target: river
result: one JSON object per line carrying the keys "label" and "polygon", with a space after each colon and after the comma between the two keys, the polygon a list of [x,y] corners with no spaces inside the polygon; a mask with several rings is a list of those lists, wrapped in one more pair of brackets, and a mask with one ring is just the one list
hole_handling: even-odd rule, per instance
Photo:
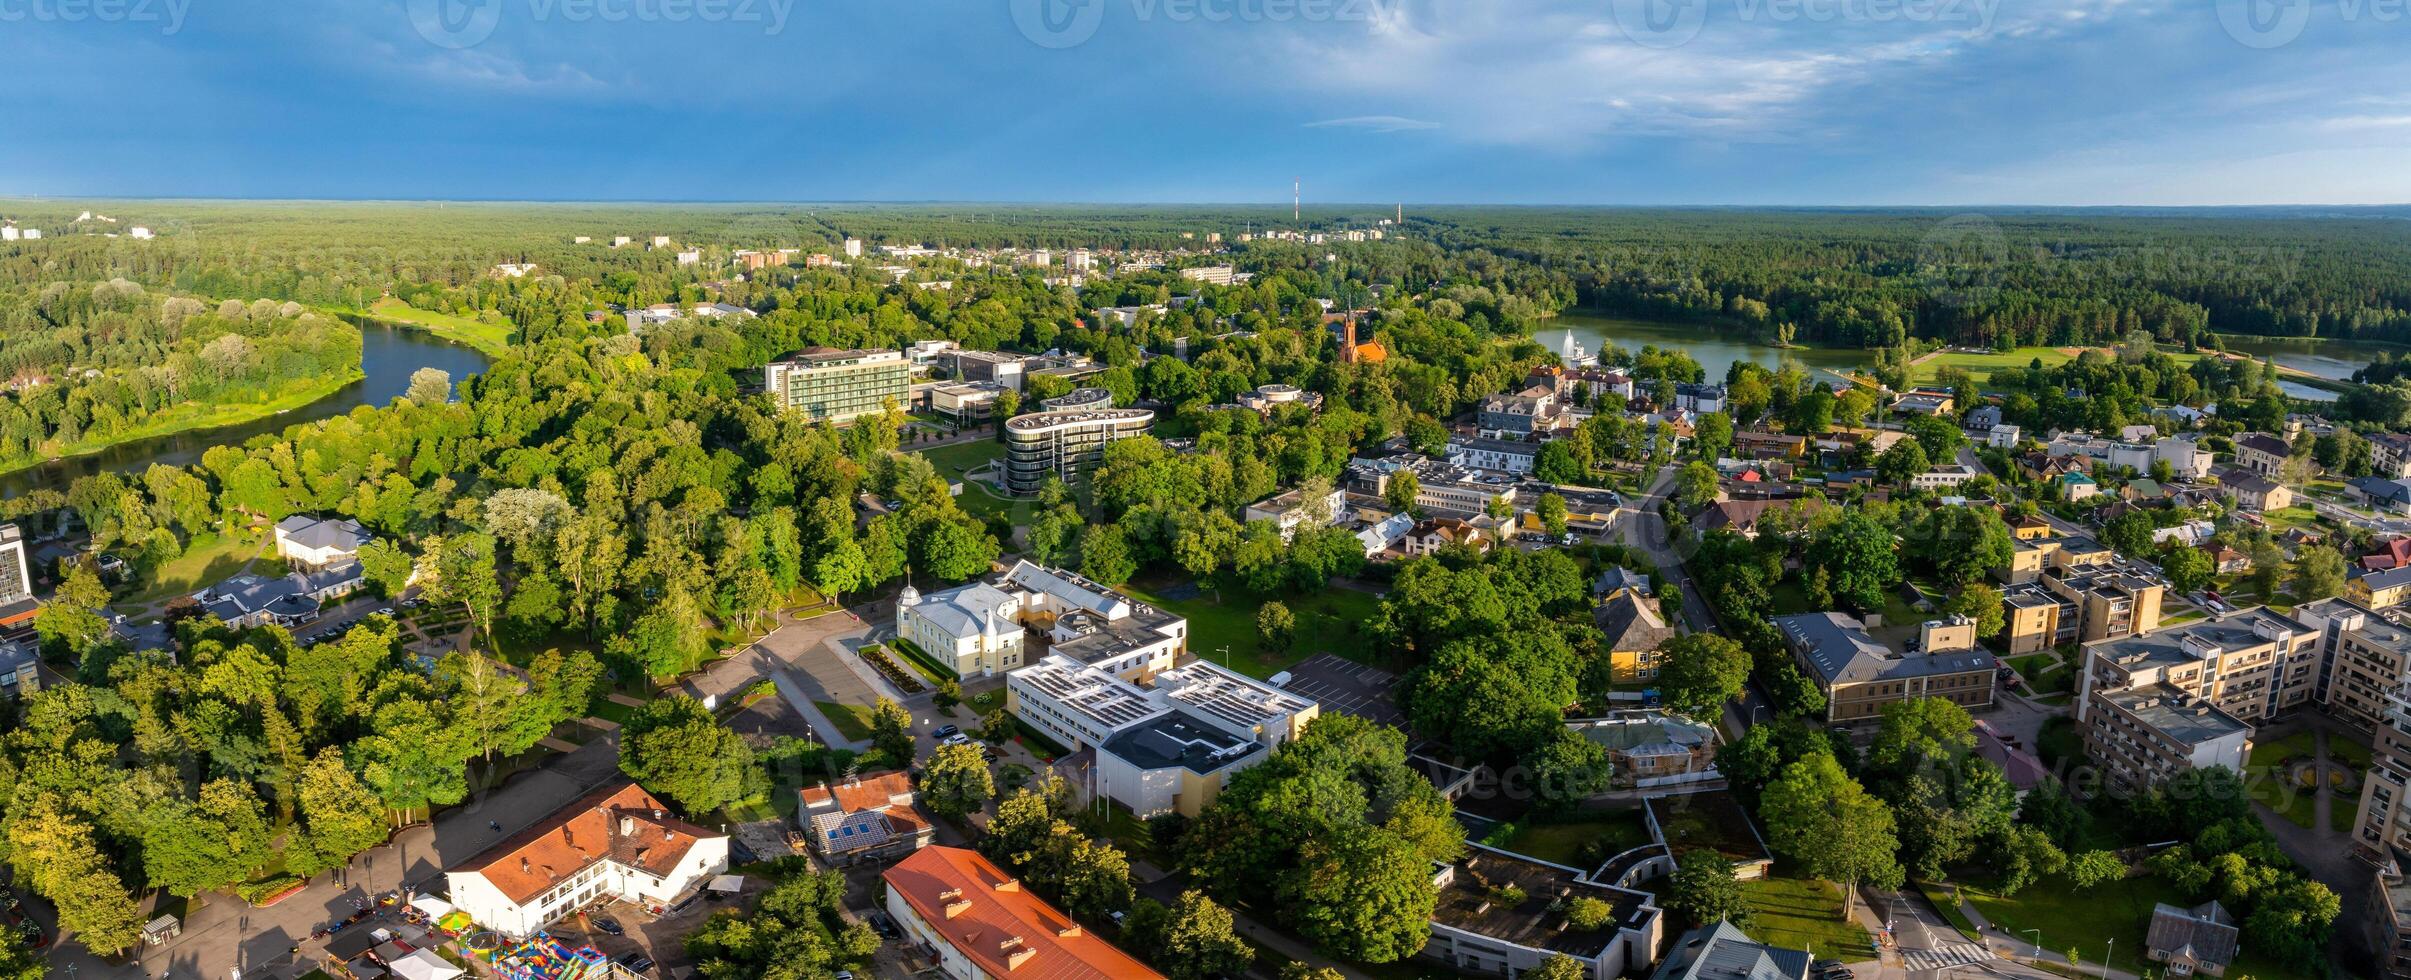
{"label": "river", "polygon": [[252,421],[211,428],[190,430],[115,445],[96,452],[53,460],[0,476],[0,496],[12,497],[41,487],[64,491],[75,478],[103,471],[139,472],[155,462],[179,466],[193,465],[208,448],[219,445],[238,445],[258,435],[278,433],[289,426],[345,414],[361,404],[381,406],[406,392],[410,376],[420,368],[431,367],[448,372],[455,383],[483,371],[489,360],[474,349],[445,342],[424,331],[394,326],[373,319],[346,317],[362,328],[362,378],[307,406]]}
{"label": "river", "polygon": [[2221,334],[2220,340],[2228,350],[2261,359],[2270,357],[2282,368],[2298,370],[2325,380],[2348,381],[2354,372],[2373,361],[2382,353],[2402,353],[2404,348],[2397,345],[2376,342],[2332,339],[2282,338]]}
{"label": "river", "polygon": [[1798,361],[1819,380],[1842,386],[1835,372],[1860,368],[1870,360],[1868,351],[1833,348],[1777,348],[1763,344],[1739,331],[1629,319],[1585,313],[1566,313],[1544,322],[1532,334],[1533,339],[1553,351],[1562,351],[1569,336],[1591,354],[1599,354],[1610,341],[1636,353],[1645,345],[1684,350],[1704,368],[1709,381],[1722,382],[1734,361],[1749,361],[1775,370],[1787,358]]}

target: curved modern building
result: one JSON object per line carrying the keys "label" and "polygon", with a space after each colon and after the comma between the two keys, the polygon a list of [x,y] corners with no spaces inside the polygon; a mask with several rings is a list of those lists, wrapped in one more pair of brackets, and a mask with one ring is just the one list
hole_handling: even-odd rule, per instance
{"label": "curved modern building", "polygon": [[1091,387],[1077,389],[1061,396],[1042,400],[1041,404],[1046,412],[1099,411],[1114,408],[1113,394],[1107,389]]}
{"label": "curved modern building", "polygon": [[1014,417],[1006,423],[1006,489],[1017,495],[1036,495],[1049,475],[1058,476],[1067,483],[1076,483],[1080,475],[1100,461],[1105,448],[1113,441],[1145,435],[1152,423],[1154,412],[1137,409],[1043,412]]}

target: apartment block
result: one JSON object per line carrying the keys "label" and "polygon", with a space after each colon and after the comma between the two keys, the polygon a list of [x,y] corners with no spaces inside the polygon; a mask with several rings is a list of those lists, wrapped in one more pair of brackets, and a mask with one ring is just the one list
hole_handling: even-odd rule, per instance
{"label": "apartment block", "polygon": [[1828,722],[1873,720],[1885,704],[1923,697],[1944,698],[1969,709],[1993,704],[1997,659],[1977,646],[1974,621],[1962,615],[1921,624],[1919,637],[1908,651],[1895,651],[1873,638],[1860,621],[1841,613],[1826,612],[1775,617],[1774,622],[1795,659],[1828,697]]}
{"label": "apartment block", "polygon": [[1006,423],[1006,487],[1012,494],[1036,495],[1050,475],[1072,485],[1102,460],[1106,447],[1116,440],[1144,436],[1154,421],[1154,412],[1140,409],[1115,409],[1096,411],[1043,412],[1014,417]]}
{"label": "apartment block", "polygon": [[829,348],[813,348],[780,357],[765,367],[765,385],[773,400],[785,409],[803,412],[810,421],[841,423],[907,406],[910,396],[910,362],[900,350],[837,350]]}

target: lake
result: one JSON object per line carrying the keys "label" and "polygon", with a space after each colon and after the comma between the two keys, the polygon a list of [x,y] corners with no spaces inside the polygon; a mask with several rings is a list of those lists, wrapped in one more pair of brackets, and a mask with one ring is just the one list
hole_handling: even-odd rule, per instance
{"label": "lake", "polygon": [[140,472],[155,462],[178,466],[192,466],[210,446],[238,445],[258,435],[277,433],[290,426],[344,414],[361,405],[381,406],[406,392],[411,374],[425,366],[448,372],[455,383],[485,370],[489,359],[473,349],[445,342],[424,331],[394,326],[370,318],[346,317],[361,328],[363,378],[307,406],[245,423],[185,431],[116,445],[96,452],[50,461],[0,476],[0,496],[15,496],[41,487],[64,491],[75,478],[104,471]]}
{"label": "lake", "polygon": [[1775,370],[1786,358],[1797,361],[1820,381],[1843,385],[1833,372],[1863,367],[1870,358],[1865,350],[1826,348],[1781,349],[1763,344],[1739,331],[1568,312],[1546,321],[1532,333],[1533,339],[1551,350],[1562,352],[1568,337],[1596,355],[1610,342],[1637,353],[1644,346],[1684,350],[1705,369],[1709,381],[1722,382],[1735,361],[1749,361]]}
{"label": "lake", "polygon": [[2356,371],[2374,360],[2381,353],[2398,353],[2405,349],[2397,345],[2374,342],[2332,339],[2278,338],[2223,334],[2219,338],[2228,350],[2252,356],[2256,359],[2271,358],[2282,368],[2292,369],[2329,380],[2346,381]]}

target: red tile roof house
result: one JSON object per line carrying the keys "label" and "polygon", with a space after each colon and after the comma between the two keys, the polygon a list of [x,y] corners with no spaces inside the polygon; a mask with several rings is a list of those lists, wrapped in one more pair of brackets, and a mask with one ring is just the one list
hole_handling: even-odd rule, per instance
{"label": "red tile roof house", "polygon": [[868,860],[880,860],[908,854],[929,844],[934,836],[934,823],[915,806],[915,792],[909,773],[889,771],[799,790],[798,821],[813,853],[833,865],[842,866]]}
{"label": "red tile roof house", "polygon": [[946,977],[968,980],[1011,977],[1015,980],[1163,980],[1162,976],[1085,928],[1032,893],[976,851],[934,845],[916,852],[884,872],[886,910],[911,942],[932,951]]}
{"label": "red tile roof house", "polygon": [[648,905],[670,905],[698,891],[728,867],[729,838],[673,816],[667,804],[632,783],[621,781],[596,789],[446,872],[451,902],[483,927],[509,936],[525,937],[596,902],[613,899]]}

